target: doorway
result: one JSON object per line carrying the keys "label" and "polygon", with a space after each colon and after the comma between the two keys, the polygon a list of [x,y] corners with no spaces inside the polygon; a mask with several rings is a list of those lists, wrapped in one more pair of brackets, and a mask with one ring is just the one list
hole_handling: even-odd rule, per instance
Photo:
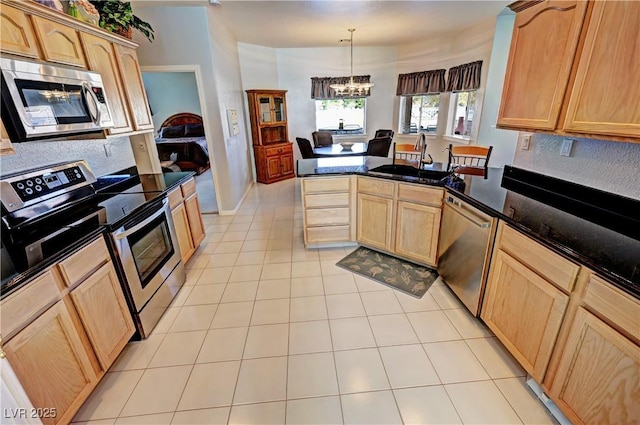
{"label": "doorway", "polygon": [[[202,213],[218,213],[218,204],[211,149],[211,141],[207,139],[207,118],[203,107],[198,66],[184,67],[160,66],[162,67],[142,67],[142,77],[147,94],[154,124],[154,136],[161,162],[165,166],[162,171],[195,171],[196,190]],[[182,115],[200,118],[202,125],[195,133],[193,124],[188,124],[189,128],[182,132],[179,126],[172,125],[172,119]],[[171,131],[163,130],[162,126],[171,127]]]}

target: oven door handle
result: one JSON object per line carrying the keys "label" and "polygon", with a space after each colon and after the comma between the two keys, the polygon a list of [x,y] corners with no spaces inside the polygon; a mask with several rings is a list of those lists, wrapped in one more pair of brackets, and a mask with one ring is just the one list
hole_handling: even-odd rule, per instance
{"label": "oven door handle", "polygon": [[118,230],[113,233],[114,239],[119,240],[123,239],[131,235],[150,223],[157,218],[166,213],[166,208],[168,200],[166,198],[161,201],[163,206],[161,209],[150,216],[142,222],[137,224],[129,229],[125,230]]}

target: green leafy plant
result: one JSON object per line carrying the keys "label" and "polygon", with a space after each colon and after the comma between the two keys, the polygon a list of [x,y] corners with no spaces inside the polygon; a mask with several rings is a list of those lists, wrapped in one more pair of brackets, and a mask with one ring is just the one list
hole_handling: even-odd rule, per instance
{"label": "green leafy plant", "polygon": [[127,29],[132,28],[141,32],[149,41],[153,41],[154,37],[154,31],[150,24],[133,14],[131,3],[126,1],[112,0],[104,1],[91,1],[98,11],[100,15],[100,21],[99,25],[103,28],[109,31],[116,32],[120,29]]}

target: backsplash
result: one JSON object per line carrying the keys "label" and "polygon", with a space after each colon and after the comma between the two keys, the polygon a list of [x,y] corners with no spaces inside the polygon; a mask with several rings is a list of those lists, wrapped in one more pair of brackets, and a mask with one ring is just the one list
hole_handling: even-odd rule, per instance
{"label": "backsplash", "polygon": [[564,137],[538,133],[532,139],[529,150],[516,149],[513,164],[517,167],[533,171],[635,199],[640,199],[640,143],[628,143],[573,137],[574,143],[569,157],[559,156]]}
{"label": "backsplash", "polygon": [[[17,154],[0,157],[0,173],[4,175],[10,173],[40,166],[74,160],[86,160],[96,176],[107,174],[135,165],[135,161],[128,137],[115,137],[117,138],[103,139],[60,141],[38,141],[12,144]],[[107,157],[105,150],[105,144],[110,152],[111,156]]]}

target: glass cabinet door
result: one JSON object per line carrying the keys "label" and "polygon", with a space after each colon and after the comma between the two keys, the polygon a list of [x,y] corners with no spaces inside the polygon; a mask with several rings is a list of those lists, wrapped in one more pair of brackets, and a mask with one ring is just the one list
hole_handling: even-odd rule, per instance
{"label": "glass cabinet door", "polygon": [[259,110],[260,122],[263,123],[268,123],[272,122],[271,105],[270,96],[265,96],[263,97],[258,97]]}
{"label": "glass cabinet door", "polygon": [[280,122],[285,121],[285,101],[283,97],[279,96],[274,96],[273,99],[274,104],[275,120],[276,122]]}

